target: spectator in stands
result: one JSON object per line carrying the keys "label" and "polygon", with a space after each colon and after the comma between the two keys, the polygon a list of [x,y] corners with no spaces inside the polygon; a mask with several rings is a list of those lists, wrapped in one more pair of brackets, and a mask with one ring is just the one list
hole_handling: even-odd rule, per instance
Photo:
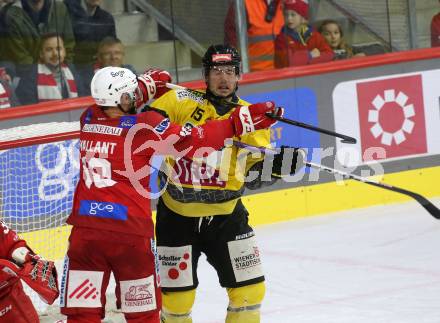
{"label": "spectator in stands", "polygon": [[331,19],[327,19],[322,22],[317,30],[320,32],[332,49],[334,53],[334,59],[336,60],[349,58],[356,57],[361,57],[366,56],[365,53],[357,52],[356,49],[348,45],[344,38],[343,30],[340,24],[336,21]]}
{"label": "spectator in stands", "polygon": [[440,12],[433,16],[433,17],[431,21],[431,47],[439,47],[440,45]]}
{"label": "spectator in stands", "polygon": [[27,74],[31,65],[37,63],[39,54],[39,49],[40,35],[51,32],[57,32],[62,35],[65,41],[66,54],[66,58],[69,62],[73,57],[74,40],[71,22],[65,5],[61,2],[49,0],[16,0],[15,2],[8,4],[2,8],[6,39],[2,44],[4,57],[2,59],[14,62],[16,64],[18,77],[21,77]]}
{"label": "spectator in stands", "polygon": [[[284,23],[282,13],[280,0],[244,0],[245,6],[247,22],[248,51],[250,71],[270,70],[274,68],[274,41],[277,34],[280,30]],[[234,1],[231,0],[224,24],[225,43],[238,48],[237,41]]]}
{"label": "spectator in stands", "polygon": [[116,31],[114,18],[111,14],[100,7],[102,0],[63,0],[68,9],[72,22],[76,44],[74,62],[79,71],[84,65],[93,65],[96,59],[96,55],[99,43],[106,37],[111,37],[116,38]]}
{"label": "spectator in stands", "polygon": [[78,91],[77,87],[78,75],[75,79],[72,66],[69,67],[65,62],[65,49],[63,39],[55,33],[50,33],[42,36],[41,41],[40,58],[38,64],[33,66],[32,73],[20,79],[17,89],[17,94],[23,104],[31,104],[45,101],[72,98],[78,97]]}
{"label": "spectator in stands", "polygon": [[124,63],[125,53],[125,48],[120,39],[109,37],[105,37],[100,43],[98,47],[96,64],[94,66],[94,70],[95,72],[99,69],[107,66],[127,68],[134,72],[133,66]]}
{"label": "spectator in stands", "polygon": [[14,106],[21,105],[15,95],[12,84],[12,78],[11,74],[8,70],[7,66],[1,63],[0,64],[0,109],[7,108]]}
{"label": "spectator in stands", "polygon": [[312,28],[308,23],[308,12],[309,8],[307,0],[284,0],[283,5],[283,13],[285,22],[285,26],[282,28],[275,41],[275,67],[279,68],[291,66],[298,66],[323,62],[327,62],[332,60],[334,55],[332,50],[320,33]]}
{"label": "spectator in stands", "polygon": [[96,61],[94,65],[90,66],[86,69],[81,69],[81,77],[83,81],[84,89],[88,85],[96,72],[101,68],[110,66],[115,67],[119,67],[126,68],[137,74],[133,66],[126,64],[124,64],[125,50],[123,43],[119,39],[112,37],[106,37],[99,43],[96,56]]}
{"label": "spectator in stands", "polygon": [[[3,6],[4,7],[9,3],[13,1],[14,0],[0,0],[0,44],[5,44],[6,34],[7,34],[6,27],[4,21],[4,14],[5,10],[3,10]],[[2,61],[5,59],[4,48],[6,46],[0,46],[0,61]]]}

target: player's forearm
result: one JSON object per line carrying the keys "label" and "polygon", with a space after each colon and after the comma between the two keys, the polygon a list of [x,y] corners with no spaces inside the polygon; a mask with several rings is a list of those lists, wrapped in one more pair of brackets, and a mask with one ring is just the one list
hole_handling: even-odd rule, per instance
{"label": "player's forearm", "polygon": [[177,147],[179,151],[181,151],[190,147],[190,149],[187,154],[188,157],[203,157],[208,151],[219,150],[225,145],[225,140],[234,136],[234,128],[230,119],[223,120],[209,121],[203,125],[191,129],[190,140],[185,140]]}

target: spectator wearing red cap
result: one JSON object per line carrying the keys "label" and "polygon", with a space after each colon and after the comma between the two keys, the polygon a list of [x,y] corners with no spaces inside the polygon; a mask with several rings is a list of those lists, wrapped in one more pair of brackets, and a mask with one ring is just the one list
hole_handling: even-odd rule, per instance
{"label": "spectator wearing red cap", "polygon": [[298,66],[323,62],[327,62],[332,60],[334,55],[332,50],[321,34],[308,25],[309,6],[307,0],[283,0],[283,12],[285,24],[278,35],[275,41],[275,67],[279,68],[291,66]]}

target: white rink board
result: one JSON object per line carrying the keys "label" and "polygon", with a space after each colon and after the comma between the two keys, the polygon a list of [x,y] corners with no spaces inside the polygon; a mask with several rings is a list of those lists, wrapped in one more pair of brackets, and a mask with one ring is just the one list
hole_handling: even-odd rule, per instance
{"label": "white rink board", "polygon": [[[259,227],[257,231],[267,282],[267,293],[262,309],[262,323],[268,323],[419,323],[440,323],[440,257],[438,249],[440,242],[440,221],[434,219],[417,203],[410,202],[396,205],[374,207],[336,213],[329,216],[319,216]],[[198,323],[217,323],[224,322],[227,299],[225,290],[220,288],[215,273],[203,258],[199,267],[200,284],[193,312],[193,322]],[[105,322],[124,322],[120,314],[110,313]],[[43,323],[53,322],[55,315],[41,318]],[[440,198],[433,200],[440,206]]]}

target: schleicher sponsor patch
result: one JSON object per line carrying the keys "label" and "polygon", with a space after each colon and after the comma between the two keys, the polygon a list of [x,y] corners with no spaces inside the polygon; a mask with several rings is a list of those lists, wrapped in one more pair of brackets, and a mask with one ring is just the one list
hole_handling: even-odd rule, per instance
{"label": "schleicher sponsor patch", "polygon": [[162,287],[187,287],[193,285],[192,266],[192,248],[190,244],[186,246],[178,247],[165,247],[159,246],[157,247],[159,258],[159,264]]}

